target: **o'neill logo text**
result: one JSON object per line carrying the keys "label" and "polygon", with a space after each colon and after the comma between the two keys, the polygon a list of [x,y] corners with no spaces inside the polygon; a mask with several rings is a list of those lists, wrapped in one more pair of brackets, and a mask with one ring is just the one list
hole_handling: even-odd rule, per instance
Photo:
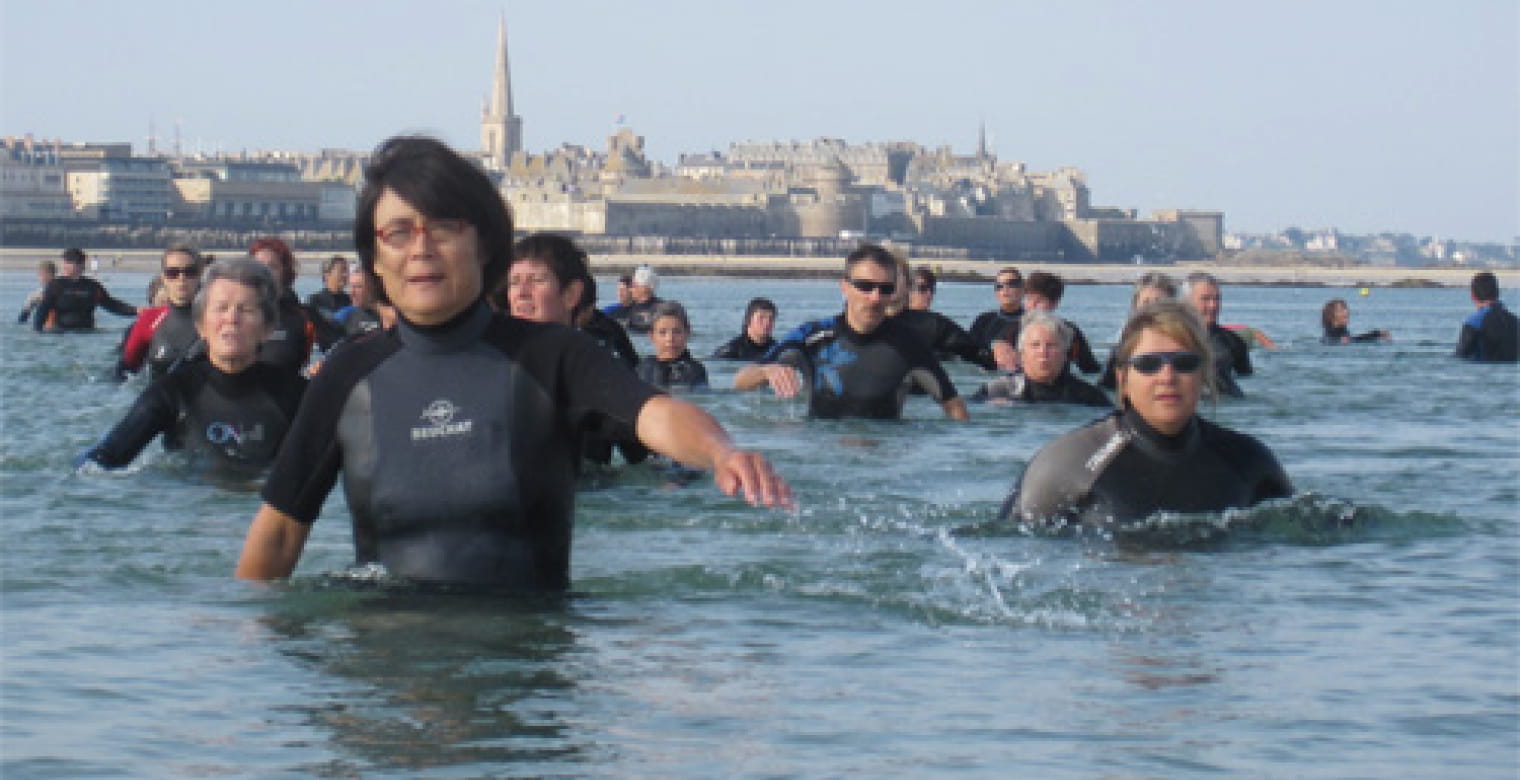
{"label": "o'neill logo text", "polygon": [[425,426],[415,427],[410,431],[412,440],[417,441],[450,436],[464,435],[470,433],[473,427],[473,420],[455,421],[455,417],[461,411],[460,407],[445,399],[439,399],[430,403],[419,416],[429,424]]}

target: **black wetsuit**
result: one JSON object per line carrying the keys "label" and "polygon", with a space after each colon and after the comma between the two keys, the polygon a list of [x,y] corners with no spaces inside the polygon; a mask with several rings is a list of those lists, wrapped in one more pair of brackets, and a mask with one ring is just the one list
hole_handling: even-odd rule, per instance
{"label": "black wetsuit", "polygon": [[1325,327],[1321,343],[1328,345],[1339,345],[1347,342],[1356,343],[1374,342],[1383,338],[1385,334],[1383,330],[1375,330],[1353,335],[1346,326]]}
{"label": "black wetsuit", "polygon": [[1010,314],[998,309],[985,312],[977,316],[968,332],[978,350],[986,351],[990,355],[992,341],[1001,339],[1015,345],[1024,309],[1020,309]]}
{"label": "black wetsuit", "polygon": [[949,318],[937,312],[910,309],[899,312],[895,317],[911,330],[916,333],[932,348],[939,359],[943,360],[953,356],[986,369],[994,368],[990,350],[979,346],[969,333]]}
{"label": "black wetsuit", "polygon": [[760,362],[789,364],[802,372],[810,390],[809,415],[826,418],[857,417],[880,419],[899,419],[909,386],[916,385],[941,404],[957,397],[956,389],[926,343],[895,318],[888,318],[870,334],[858,334],[850,328],[843,314],[806,323],[784,336]]}
{"label": "black wetsuit", "polygon": [[775,338],[770,338],[763,344],[758,344],[751,340],[746,333],[741,333],[717,349],[712,355],[714,359],[754,361],[764,356],[776,343]]}
{"label": "black wetsuit", "polygon": [[315,327],[311,324],[308,314],[293,291],[286,290],[279,299],[276,325],[271,334],[259,347],[259,361],[299,374],[304,369],[310,357],[311,349],[315,336]]}
{"label": "black wetsuit", "polygon": [[1480,362],[1517,362],[1520,358],[1520,320],[1497,300],[1467,317],[1463,324],[1455,354],[1459,357]]}
{"label": "black wetsuit", "polygon": [[202,356],[186,361],[143,391],[127,415],[98,443],[85,452],[84,457],[110,469],[129,465],[154,437],[162,435],[166,449],[183,449],[206,458],[216,471],[232,476],[255,476],[271,463],[296,413],[306,385],[306,379],[258,362],[236,374],[223,373]]}
{"label": "black wetsuit", "polygon": [[652,329],[654,318],[654,308],[664,300],[656,296],[652,296],[645,302],[632,302],[627,308],[625,318],[618,319],[628,332],[637,333],[647,333]]}
{"label": "black wetsuit", "polygon": [[334,351],[316,378],[262,492],[267,504],[305,524],[315,521],[341,470],[352,521],[357,564],[380,562],[392,574],[410,579],[515,588],[562,589],[567,586],[580,427],[603,415],[631,428],[644,404],[657,393],[585,335],[559,325],[528,322],[496,314],[480,302],[447,324],[425,328],[401,321],[394,328],[365,335]]}
{"label": "black wetsuit", "polygon": [[1214,355],[1214,365],[1216,386],[1221,394],[1234,397],[1244,397],[1244,393],[1235,380],[1235,376],[1250,376],[1253,372],[1248,345],[1238,334],[1217,324],[1209,325],[1209,336]]}
{"label": "black wetsuit", "polygon": [[35,330],[77,331],[95,329],[94,311],[98,306],[120,316],[135,316],[137,308],[112,297],[96,279],[85,277],[57,277],[47,285],[41,301],[33,312],[33,326]]}
{"label": "black wetsuit", "polygon": [[357,306],[352,304],[336,311],[333,319],[343,331],[344,337],[352,337],[384,328],[383,320],[379,312],[372,308]]}
{"label": "black wetsuit", "polygon": [[639,356],[626,331],[615,319],[594,308],[587,320],[579,329],[591,337],[631,368],[638,364]]}
{"label": "black wetsuit", "polygon": [[347,292],[334,292],[324,288],[308,296],[305,308],[314,328],[317,344],[324,350],[330,349],[332,345],[346,334],[337,317],[337,313],[353,305],[351,297]]}
{"label": "black wetsuit", "polygon": [[635,370],[639,378],[660,389],[705,390],[709,388],[708,376],[704,364],[692,357],[689,351],[683,351],[682,355],[673,360],[662,360],[654,356],[647,356],[640,361]]}
{"label": "black wetsuit", "polygon": [[1004,505],[1000,516],[1016,521],[1096,523],[1142,519],[1158,511],[1211,512],[1233,507],[1248,507],[1268,499],[1292,496],[1292,484],[1274,455],[1260,440],[1195,417],[1178,436],[1167,436],[1151,428],[1132,410],[1118,411],[1061,436],[1040,449],[1030,461]]}
{"label": "black wetsuit", "polygon": [[1099,363],[1091,348],[1090,344],[1081,328],[1069,320],[1062,319],[1072,329],[1072,337],[1069,361],[1075,368],[1085,374],[1097,373],[1103,370],[1104,365]]}
{"label": "black wetsuit", "polygon": [[1113,407],[1112,403],[1103,391],[1072,375],[1069,366],[1063,366],[1061,374],[1051,383],[1043,383],[1032,380],[1022,373],[1009,374],[988,382],[971,397],[971,401],[1007,401],[1025,403],[1063,403],[1103,407]]}

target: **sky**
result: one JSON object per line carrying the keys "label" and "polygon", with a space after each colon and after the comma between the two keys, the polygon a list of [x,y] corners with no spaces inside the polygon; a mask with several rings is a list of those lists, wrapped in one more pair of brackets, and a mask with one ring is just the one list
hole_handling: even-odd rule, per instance
{"label": "sky", "polygon": [[649,157],[673,164],[681,154],[725,150],[732,141],[840,138],[852,143],[905,140],[971,154],[983,122],[994,154],[1037,171],[1072,165],[1085,171],[1094,205],[1140,210],[1179,208],[1224,211],[1227,231],[1253,232],[1334,227],[1352,234],[1395,232],[1468,241],[1513,241],[1520,232],[1520,4],[1512,0],[1276,0],[1269,2],[1194,0],[912,0],[644,0],[640,2],[453,0],[131,0],[0,0],[0,135],[146,145],[151,129],[167,150],[178,127],[185,151],[368,149],[394,133],[428,132],[462,149],[478,149],[480,106],[491,85],[498,21],[506,18],[515,103],[528,152],[542,152],[569,142],[603,149],[619,120],[645,139]]}

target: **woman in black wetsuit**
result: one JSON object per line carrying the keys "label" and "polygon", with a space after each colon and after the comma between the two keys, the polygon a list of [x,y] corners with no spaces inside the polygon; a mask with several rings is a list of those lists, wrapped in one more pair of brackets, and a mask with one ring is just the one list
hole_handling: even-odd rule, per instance
{"label": "woman in black wetsuit", "polygon": [[79,464],[87,460],[111,469],[129,465],[154,437],[163,435],[166,447],[185,449],[208,460],[213,468],[227,476],[252,476],[261,472],[272,460],[295,414],[307,382],[300,376],[257,361],[258,348],[272,328],[277,314],[277,285],[268,269],[253,260],[235,259],[212,264],[190,308],[206,353],[184,362],[148,386],[125,417],[103,439],[80,456]]}
{"label": "woman in black wetsuit", "polygon": [[1121,522],[1142,519],[1157,511],[1206,512],[1241,507],[1292,494],[1291,482],[1271,451],[1258,440],[1207,421],[1197,415],[1197,406],[1212,377],[1209,371],[1211,346],[1201,321],[1187,305],[1165,300],[1138,310],[1127,323],[1115,351],[1121,410],[1051,441],[1032,458],[1004,505],[1001,517],[1015,521],[1059,524]]}
{"label": "woman in black wetsuit", "polygon": [[712,357],[716,359],[754,361],[765,355],[776,343],[773,335],[773,331],[778,311],[776,305],[769,298],[757,297],[750,300],[746,307],[740,333],[713,353]]}
{"label": "woman in black wetsuit", "polygon": [[251,522],[235,574],[246,579],[282,578],[292,574],[328,495],[341,475],[350,513],[356,565],[377,566],[404,580],[492,589],[564,591],[568,584],[580,428],[588,416],[604,415],[632,428],[650,449],[711,472],[719,489],[760,506],[791,505],[790,490],[761,455],[735,447],[718,422],[697,406],[651,389],[590,338],[561,324],[533,322],[492,312],[486,301],[512,264],[512,218],[499,189],[479,167],[434,138],[398,137],[384,142],[369,159],[353,229],[359,260],[399,315],[395,328],[369,333],[334,351],[314,381],[261,493],[264,502]]}
{"label": "woman in black wetsuit", "polygon": [[1336,345],[1382,341],[1391,341],[1391,333],[1385,330],[1378,329],[1354,335],[1349,332],[1349,306],[1344,299],[1336,298],[1327,302],[1322,309],[1323,343],[1327,345]]}

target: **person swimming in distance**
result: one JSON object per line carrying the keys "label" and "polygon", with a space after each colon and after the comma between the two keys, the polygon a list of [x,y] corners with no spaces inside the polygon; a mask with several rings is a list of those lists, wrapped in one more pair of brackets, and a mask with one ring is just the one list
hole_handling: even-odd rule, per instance
{"label": "person swimming in distance", "polygon": [[1338,345],[1381,341],[1386,342],[1391,341],[1391,332],[1379,329],[1365,332],[1360,334],[1352,335],[1349,330],[1350,311],[1347,302],[1339,297],[1327,302],[1322,308],[1322,319],[1323,335],[1321,341],[1327,345]]}
{"label": "person swimming in distance", "polygon": [[691,355],[687,346],[691,332],[690,322],[684,307],[673,301],[663,301],[655,307],[649,336],[655,354],[643,358],[635,369],[638,377],[656,387],[667,390],[708,390],[709,384],[706,367]]}
{"label": "person swimming in distance", "polygon": [[1027,311],[1020,326],[1017,347],[1020,354],[1020,371],[997,378],[985,384],[970,400],[999,404],[1024,403],[1066,403],[1109,408],[1113,405],[1103,391],[1072,375],[1070,361],[1072,334],[1070,323],[1046,309],[1031,308]]}
{"label": "person swimming in distance", "polygon": [[297,261],[293,251],[284,240],[267,235],[254,241],[247,252],[248,256],[269,268],[281,290],[278,302],[278,317],[269,336],[260,347],[260,360],[295,373],[300,373],[306,368],[317,340],[317,329],[312,317],[301,303],[293,288],[297,273]]}
{"label": "person swimming in distance", "polygon": [[297,411],[306,386],[305,378],[257,361],[258,348],[277,319],[278,286],[266,268],[251,260],[230,260],[212,265],[192,304],[192,315],[204,346],[204,356],[188,360],[152,382],[121,421],[102,440],[82,453],[76,463],[93,462],[107,469],[129,465],[154,438],[162,435],[166,448],[183,448],[208,460],[219,473],[242,477],[258,475],[271,463]]}
{"label": "person swimming in distance", "polygon": [[632,427],[645,445],[688,465],[709,470],[720,490],[758,506],[792,506],[791,491],[762,455],[736,447],[716,420],[697,406],[652,389],[588,337],[562,324],[533,322],[494,313],[485,301],[512,264],[512,217],[499,189],[479,167],[436,139],[404,135],[384,141],[368,161],[356,212],[353,237],[360,261],[398,312],[398,324],[334,351],[313,384],[264,486],[263,503],[250,524],[234,576],[262,580],[288,577],[295,570],[323,504],[341,473],[352,518],[355,564],[382,566],[390,576],[410,581],[497,590],[563,592],[568,586],[579,441],[575,433],[588,415],[605,415]]}
{"label": "person swimming in distance", "polygon": [[1158,511],[1211,512],[1292,496],[1292,484],[1271,450],[1255,438],[1199,418],[1197,407],[1213,377],[1207,370],[1212,347],[1203,324],[1186,304],[1163,300],[1137,310],[1126,324],[1116,351],[1121,410],[1061,436],[1041,448],[1029,462],[1003,506],[999,516],[1010,521],[1046,524],[1125,522],[1144,518]]}
{"label": "person swimming in distance", "polygon": [[773,333],[778,311],[776,305],[769,298],[757,297],[751,299],[746,306],[740,333],[713,353],[712,357],[716,359],[753,361],[759,359],[776,344]]}
{"label": "person swimming in distance", "polygon": [[631,301],[625,311],[625,319],[619,322],[631,333],[647,333],[652,326],[654,309],[663,299],[657,296],[658,275],[652,267],[645,265],[637,268],[632,277],[630,288]]}
{"label": "person swimming in distance", "polygon": [[1222,296],[1221,285],[1213,275],[1201,271],[1190,273],[1186,278],[1181,297],[1197,312],[1205,327],[1213,348],[1212,372],[1214,376],[1213,385],[1220,394],[1238,398],[1246,396],[1235,378],[1254,374],[1248,346],[1239,335],[1219,324]]}
{"label": "person swimming in distance", "polygon": [[1016,327],[1023,313],[1024,279],[1017,267],[1009,266],[998,270],[993,283],[993,289],[999,308],[984,312],[977,316],[967,331],[979,350],[988,354],[996,368],[1007,371],[1017,370],[1017,352],[1013,346],[1017,339]]}
{"label": "person swimming in distance", "polygon": [[734,388],[743,391],[769,385],[778,397],[793,398],[807,385],[810,416],[824,418],[859,417],[874,419],[899,419],[909,388],[916,384],[939,404],[947,417],[961,421],[969,418],[965,404],[926,342],[887,313],[898,290],[898,260],[880,245],[863,244],[847,256],[840,286],[846,302],[843,313],[809,322],[788,333],[760,362],[743,367],[734,377]]}
{"label": "person swimming in distance", "polygon": [[55,262],[51,260],[44,260],[39,263],[36,272],[39,287],[28,295],[16,320],[17,324],[25,324],[32,319],[34,313],[41,302],[49,285],[57,276],[57,267]]}
{"label": "person swimming in distance", "polygon": [[[1023,303],[1025,311],[1044,310],[1054,312],[1061,302],[1064,295],[1065,283],[1059,275],[1044,271],[1034,271],[1025,280]],[[1069,361],[1078,370],[1085,374],[1101,373],[1103,366],[1097,360],[1083,331],[1075,323],[1062,318],[1070,330],[1070,350]],[[1017,329],[1014,329],[1013,343],[1018,344]]]}

